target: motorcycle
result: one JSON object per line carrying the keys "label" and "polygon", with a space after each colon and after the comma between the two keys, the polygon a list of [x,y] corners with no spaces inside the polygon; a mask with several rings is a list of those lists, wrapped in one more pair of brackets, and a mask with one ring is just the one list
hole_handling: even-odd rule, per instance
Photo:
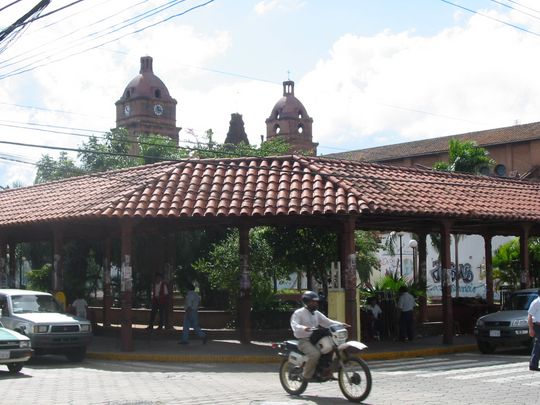
{"label": "motorcycle", "polygon": [[[366,361],[352,354],[367,348],[366,344],[356,341],[347,341],[348,333],[343,325],[333,325],[323,329],[322,338],[315,344],[321,349],[321,357],[318,363],[314,377],[309,382],[323,383],[337,380],[342,393],[350,402],[360,402],[367,398],[370,392],[372,384],[372,377]],[[285,391],[292,395],[300,395],[306,390],[308,383],[302,376],[303,368],[307,358],[298,348],[298,340],[288,340],[274,345],[274,347],[280,349],[279,354],[283,359],[279,372],[280,382]],[[315,332],[322,331],[318,328]]]}

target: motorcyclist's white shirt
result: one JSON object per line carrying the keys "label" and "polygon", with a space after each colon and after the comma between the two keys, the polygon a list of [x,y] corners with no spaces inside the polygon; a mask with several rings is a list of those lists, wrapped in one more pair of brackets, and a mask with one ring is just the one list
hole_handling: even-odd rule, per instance
{"label": "motorcyclist's white shirt", "polygon": [[299,339],[309,337],[314,332],[310,330],[306,331],[305,327],[316,328],[319,326],[326,327],[336,324],[341,324],[341,323],[330,319],[316,309],[313,313],[305,307],[295,310],[291,318],[290,324],[295,337]]}

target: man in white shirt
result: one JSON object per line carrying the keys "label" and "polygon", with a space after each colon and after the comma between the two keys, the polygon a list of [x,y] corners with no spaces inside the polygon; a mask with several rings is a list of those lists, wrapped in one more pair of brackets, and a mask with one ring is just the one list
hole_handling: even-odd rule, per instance
{"label": "man in white shirt", "polygon": [[530,304],[528,311],[528,317],[529,335],[534,338],[534,343],[529,364],[529,369],[532,371],[540,371],[539,367],[540,353],[540,289],[538,292],[539,296]]}
{"label": "man in white shirt", "polygon": [[292,315],[290,323],[294,335],[298,340],[298,347],[308,358],[303,369],[303,378],[307,380],[312,379],[318,362],[321,355],[320,349],[311,342],[310,339],[314,329],[320,326],[324,327],[328,327],[335,324],[349,325],[329,319],[325,315],[318,311],[319,295],[312,291],[306,291],[302,296],[304,307],[296,310]]}
{"label": "man in white shirt", "polygon": [[409,341],[412,341],[414,337],[414,333],[413,331],[414,327],[413,322],[414,324],[413,312],[415,305],[415,300],[413,296],[409,293],[406,285],[399,288],[400,296],[398,300],[397,307],[400,311],[399,338],[400,341],[405,341],[405,337],[407,337]]}

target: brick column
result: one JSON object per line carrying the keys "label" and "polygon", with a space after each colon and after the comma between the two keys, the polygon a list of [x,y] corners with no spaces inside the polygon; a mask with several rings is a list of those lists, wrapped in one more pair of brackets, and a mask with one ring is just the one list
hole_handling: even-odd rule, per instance
{"label": "brick column", "polygon": [[240,341],[243,343],[251,343],[251,324],[250,320],[251,312],[251,285],[249,259],[249,227],[245,226],[241,226],[239,229],[240,238],[239,239],[240,276],[239,285],[238,314],[240,333]]}
{"label": "brick column", "polygon": [[103,327],[110,326],[111,314],[111,309],[113,301],[111,286],[111,238],[107,237],[103,242],[102,248],[103,248],[103,315]]}
{"label": "brick column", "polygon": [[122,263],[121,288],[121,349],[124,351],[133,351],[132,320],[132,239],[133,225],[130,219],[121,220],[121,259]]}
{"label": "brick column", "polygon": [[54,293],[60,292],[64,292],[64,280],[63,267],[64,253],[63,230],[56,226],[53,230],[53,284],[52,288]]}
{"label": "brick column", "polygon": [[521,278],[520,280],[521,288],[530,288],[532,284],[532,278],[530,272],[529,250],[528,245],[529,233],[531,225],[526,223],[521,225],[521,229],[519,241],[520,241],[520,262]]}
{"label": "brick column", "polygon": [[427,235],[424,231],[423,233],[417,233],[418,239],[418,282],[422,289],[425,295],[419,297],[419,322],[427,322],[427,292],[426,288],[427,280],[427,267],[426,263],[427,259],[427,254],[426,239]]}
{"label": "brick column", "polygon": [[450,231],[451,223],[448,221],[443,221],[441,225],[441,244],[440,248],[441,260],[441,276],[442,298],[443,322],[443,344],[452,344],[454,332],[452,304],[451,289],[451,265],[450,242]]}
{"label": "brick column", "polygon": [[356,254],[354,234],[355,228],[355,218],[351,218],[342,224],[339,237],[340,245],[339,249],[340,255],[340,261],[342,264],[342,275],[345,291],[345,322],[351,325],[350,338],[356,340],[358,336],[357,311],[358,311],[356,299],[357,274],[356,267]]}
{"label": "brick column", "polygon": [[486,233],[482,235],[484,240],[485,252],[485,261],[486,283],[486,300],[489,305],[492,305],[494,300],[493,281],[492,251],[492,234]]}

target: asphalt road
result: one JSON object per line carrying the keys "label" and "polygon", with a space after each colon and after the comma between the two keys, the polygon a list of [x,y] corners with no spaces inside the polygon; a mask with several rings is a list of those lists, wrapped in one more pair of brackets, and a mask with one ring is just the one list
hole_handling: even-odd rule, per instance
{"label": "asphalt road", "polygon": [[[278,364],[197,364],[122,362],[91,360],[75,365],[68,363],[61,357],[51,356],[33,359],[19,375],[13,376],[7,373],[7,368],[0,366],[0,383],[1,401],[2,405],[43,404],[111,404],[117,405],[134,404],[249,404],[253,405],[308,404],[334,405],[348,403],[340,393],[337,382],[310,385],[303,396],[296,398],[288,396],[280,386],[277,371]],[[528,354],[514,352],[489,355],[473,354],[469,353],[431,357],[370,362],[374,383],[372,391],[365,404],[528,404],[540,402],[540,372],[528,371]]]}

